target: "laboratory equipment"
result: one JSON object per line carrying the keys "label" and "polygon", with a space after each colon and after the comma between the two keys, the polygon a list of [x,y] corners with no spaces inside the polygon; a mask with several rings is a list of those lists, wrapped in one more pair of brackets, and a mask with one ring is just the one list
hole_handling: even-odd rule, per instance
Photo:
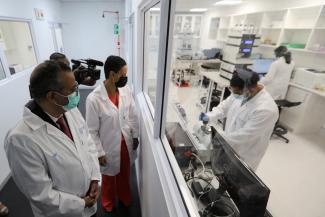
{"label": "laboratory equipment", "polygon": [[240,159],[240,158],[231,147],[213,127],[212,130],[215,134],[212,140],[213,148],[211,156],[211,166],[214,173],[218,178],[224,181],[221,185],[229,194],[238,208],[240,213],[240,217],[263,217],[266,212],[266,208],[270,193],[270,190],[249,167],[245,162]]}
{"label": "laboratory equipment", "polygon": [[254,45],[259,43],[255,43],[260,40],[260,37],[259,37],[254,34],[248,34],[234,33],[228,36],[228,38],[227,43],[223,51],[223,60],[221,64],[220,76],[229,80],[231,79],[236,67],[243,67],[248,66],[253,64],[253,62],[250,58]]}
{"label": "laboratory equipment", "polygon": [[190,152],[194,150],[193,144],[192,144],[190,139],[179,123],[173,122],[171,122],[166,124],[166,136],[170,145],[172,150],[173,150],[174,154],[179,166],[182,167],[188,166],[190,160],[185,154],[190,151]]}
{"label": "laboratory equipment", "polygon": [[211,127],[207,122],[203,122],[202,125],[198,124],[193,127],[193,134],[197,139],[197,140],[194,144],[194,145],[199,156],[203,162],[207,162],[210,161],[211,152],[212,148],[212,145],[211,141],[212,135]]}

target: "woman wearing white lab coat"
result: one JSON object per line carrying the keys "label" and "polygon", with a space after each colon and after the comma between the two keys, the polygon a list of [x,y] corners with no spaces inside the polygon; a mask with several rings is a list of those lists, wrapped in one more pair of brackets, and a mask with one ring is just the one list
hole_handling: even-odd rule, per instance
{"label": "woman wearing white lab coat", "polygon": [[291,54],[284,45],[279,47],[275,49],[275,54],[278,59],[271,64],[268,72],[265,77],[261,79],[260,83],[264,85],[266,89],[270,94],[273,98],[275,100],[285,99],[288,87],[292,72],[294,68],[294,63],[291,59]]}
{"label": "woman wearing white lab coat", "polygon": [[133,98],[130,89],[126,86],[127,78],[127,67],[126,63],[122,58],[115,56],[109,56],[106,61],[104,67],[106,80],[99,86],[87,97],[86,106],[86,118],[90,133],[98,149],[102,175],[102,207],[108,212],[113,211],[116,197],[126,206],[129,206],[131,202],[131,195],[129,179],[130,179],[130,165],[134,162],[136,151],[138,145],[139,127],[138,119]]}
{"label": "woman wearing white lab coat", "polygon": [[[69,90],[77,88],[73,74],[70,68],[64,65],[59,66],[55,63],[50,61],[46,61],[35,68],[32,74],[30,88],[33,99],[24,107],[23,118],[13,129],[9,131],[5,139],[5,148],[13,179],[18,187],[30,202],[35,217],[89,217],[96,213],[96,198],[94,199],[93,206],[88,208],[86,197],[89,194],[93,180],[97,183],[100,178],[100,172],[97,157],[97,152],[96,147],[91,138],[86,123],[78,109],[76,107],[79,100],[71,101],[72,97],[76,96],[78,89],[74,90],[70,97],[65,94]],[[54,119],[64,118],[69,127],[71,139],[61,130]],[[65,92],[59,92],[54,86],[55,82],[49,78],[58,77]],[[69,108],[65,106],[58,104],[64,102],[68,102]],[[49,113],[61,115],[57,118]],[[71,87],[66,88],[65,84],[71,84]],[[45,76],[38,76],[43,73]],[[57,72],[57,76],[53,75]]]}
{"label": "woman wearing white lab coat", "polygon": [[[227,118],[224,132],[220,130],[220,133],[241,158],[255,171],[259,164],[267,149],[274,126],[278,118],[278,109],[274,101],[270,95],[262,86],[257,84],[248,85],[246,95],[243,91],[244,86],[243,82],[234,76],[231,81],[231,87],[233,91],[233,94],[229,96],[226,100],[222,101],[217,107],[213,108],[212,112],[207,113],[208,119],[215,122],[219,119],[221,120]],[[258,75],[256,75],[256,84],[258,79]],[[247,96],[243,100],[243,94]]]}

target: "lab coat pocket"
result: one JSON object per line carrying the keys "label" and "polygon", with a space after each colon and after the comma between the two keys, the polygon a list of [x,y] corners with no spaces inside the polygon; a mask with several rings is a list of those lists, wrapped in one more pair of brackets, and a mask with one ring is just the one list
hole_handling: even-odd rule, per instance
{"label": "lab coat pocket", "polygon": [[109,169],[111,165],[109,162],[110,157],[111,157],[108,152],[105,152],[106,159],[107,161],[106,166],[101,166],[100,164],[100,172],[103,173],[105,173],[103,172],[109,170]]}

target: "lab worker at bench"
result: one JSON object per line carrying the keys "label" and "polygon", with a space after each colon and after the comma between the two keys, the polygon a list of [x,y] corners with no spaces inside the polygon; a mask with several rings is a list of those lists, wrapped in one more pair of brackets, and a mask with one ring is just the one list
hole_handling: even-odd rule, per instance
{"label": "lab worker at bench", "polygon": [[211,121],[215,122],[219,119],[222,120],[226,118],[225,130],[219,132],[229,144],[244,161],[245,161],[255,172],[259,164],[267,149],[272,132],[278,117],[278,109],[273,99],[263,86],[258,84],[259,76],[254,72],[247,70],[237,70],[232,78],[230,82],[230,86],[232,93],[227,99],[223,101],[209,113],[200,115],[200,120]]}
{"label": "lab worker at bench", "polygon": [[267,74],[261,79],[260,83],[264,85],[266,90],[270,93],[274,100],[278,100],[285,99],[288,88],[289,83],[291,76],[293,70],[295,65],[293,61],[292,60],[291,54],[285,46],[280,46],[274,50],[275,55],[277,59],[276,61],[275,61],[271,64]]}
{"label": "lab worker at bench", "polygon": [[33,71],[30,78],[30,92],[32,100],[24,106],[23,118],[5,137],[5,148],[14,181],[29,201],[35,217],[90,217],[96,213],[96,202],[99,195],[98,180],[100,180],[100,174],[96,147],[90,135],[85,121],[76,107],[79,101],[78,85],[75,80],[74,75],[69,66],[52,61],[46,61],[37,66]]}
{"label": "lab worker at bench", "polygon": [[136,150],[138,146],[139,124],[134,101],[132,94],[127,84],[127,64],[121,57],[115,56],[109,56],[104,65],[105,76],[106,80],[92,92],[88,95],[86,103],[86,118],[90,133],[97,146],[99,155],[99,161],[101,166],[102,178],[102,207],[108,212],[114,212],[115,203],[118,199],[125,207],[129,207],[131,203],[130,174],[131,163],[133,164],[136,154]]}

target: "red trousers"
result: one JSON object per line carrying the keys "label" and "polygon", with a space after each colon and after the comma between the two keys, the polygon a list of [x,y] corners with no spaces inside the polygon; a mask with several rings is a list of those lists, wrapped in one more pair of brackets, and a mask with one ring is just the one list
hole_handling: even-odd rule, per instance
{"label": "red trousers", "polygon": [[114,207],[116,199],[119,199],[125,206],[129,206],[131,202],[130,176],[130,160],[128,150],[124,138],[121,143],[121,150],[120,169],[120,173],[114,176],[102,175],[102,207],[107,211],[112,211]]}

